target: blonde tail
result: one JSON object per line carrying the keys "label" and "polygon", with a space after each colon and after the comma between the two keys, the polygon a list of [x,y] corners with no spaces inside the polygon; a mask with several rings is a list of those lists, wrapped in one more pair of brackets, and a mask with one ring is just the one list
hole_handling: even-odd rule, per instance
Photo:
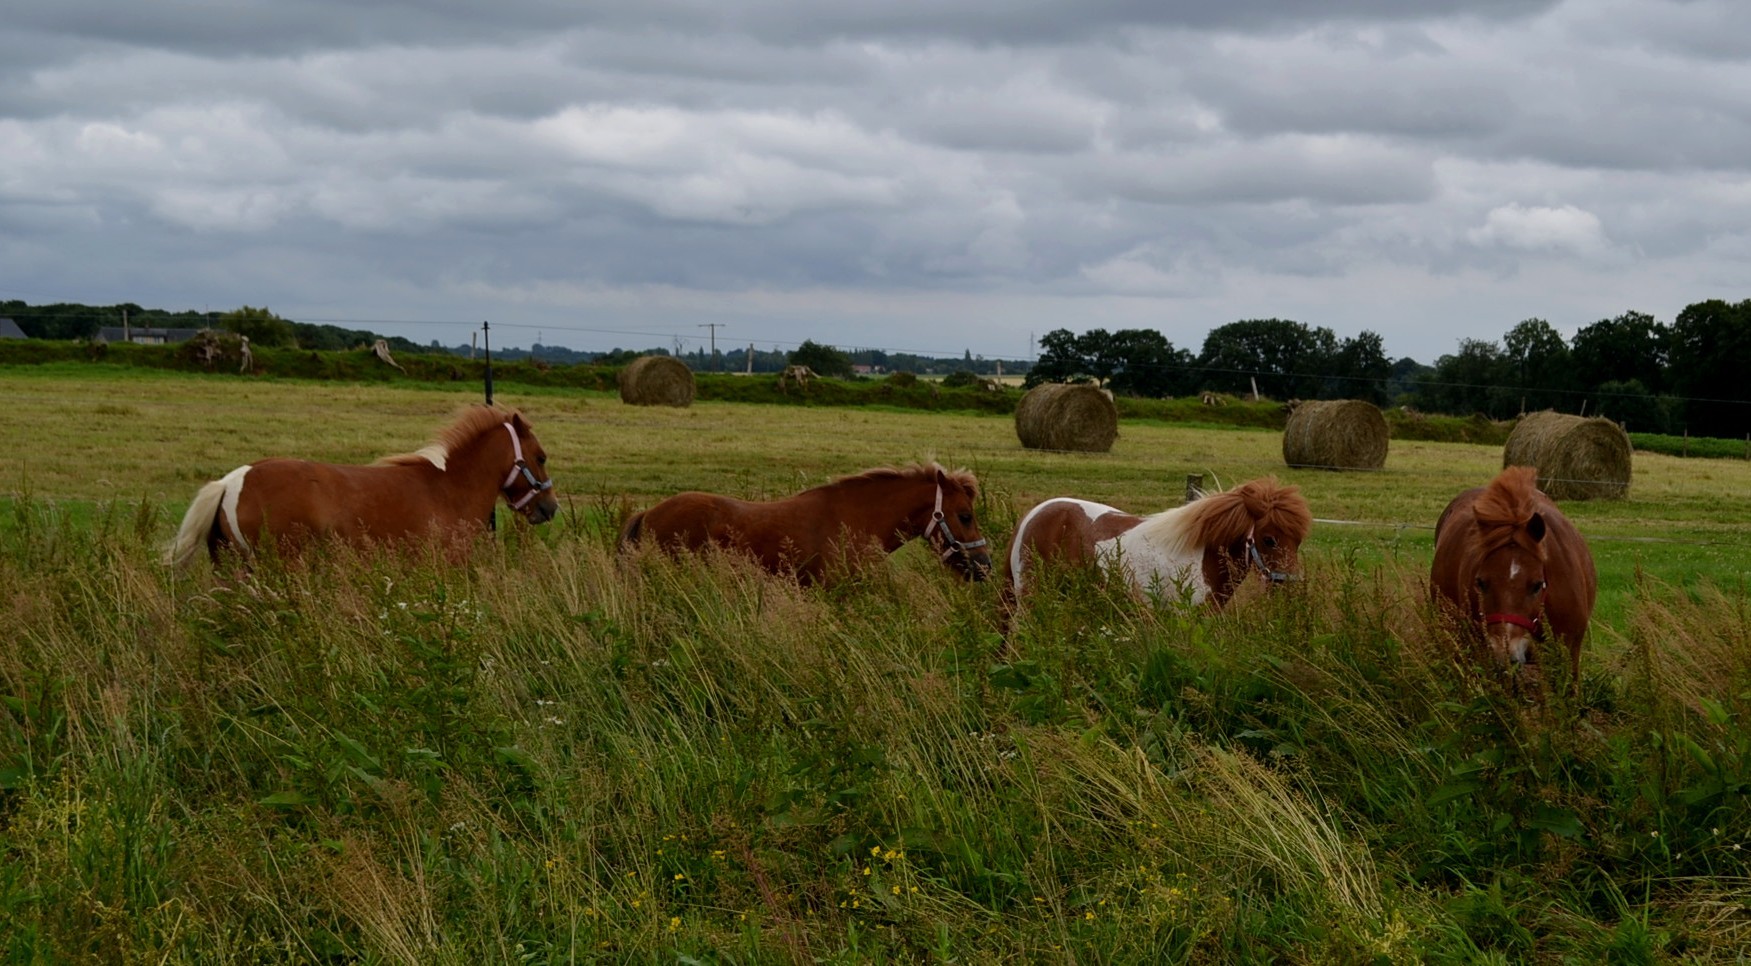
{"label": "blonde tail", "polygon": [[227,480],[216,480],[203,485],[193,499],[173,540],[166,546],[163,557],[165,565],[179,569],[186,567],[197,553],[209,532],[227,489]]}

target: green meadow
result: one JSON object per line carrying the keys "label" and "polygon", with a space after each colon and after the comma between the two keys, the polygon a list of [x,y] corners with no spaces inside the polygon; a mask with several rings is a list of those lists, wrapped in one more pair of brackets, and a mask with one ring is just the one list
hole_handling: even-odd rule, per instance
{"label": "green meadow", "polygon": [[[631,407],[600,391],[501,385],[498,401],[524,410],[548,452],[563,514],[539,529],[508,517],[468,565],[338,551],[290,568],[266,561],[245,580],[166,572],[157,555],[198,485],[263,455],[357,462],[416,449],[477,393],[463,385],[356,384],[49,365],[0,369],[0,946],[8,961],[311,962],[1739,962],[1751,944],[1750,839],[1751,461],[1637,454],[1629,500],[1563,506],[1592,544],[1602,583],[1577,696],[1530,702],[1475,670],[1427,610],[1432,524],[1449,498],[1500,470],[1500,446],[1395,439],[1383,472],[1335,473],[1285,468],[1277,431],[1126,418],[1110,454],[1023,451],[1007,414],[701,401],[686,410]],[[1146,513],[1180,504],[1188,473],[1221,488],[1267,474],[1301,486],[1319,521],[1303,551],[1307,577],[1285,594],[1246,593],[1224,614],[1139,602],[1075,574],[1033,601],[1000,659],[993,584],[963,585],[916,545],[850,583],[803,590],[729,559],[615,558],[612,537],[622,514],[684,488],[771,498],[866,468],[934,459],[980,476],[980,524],[1000,553],[1018,516],[1039,499],[1070,493]]]}

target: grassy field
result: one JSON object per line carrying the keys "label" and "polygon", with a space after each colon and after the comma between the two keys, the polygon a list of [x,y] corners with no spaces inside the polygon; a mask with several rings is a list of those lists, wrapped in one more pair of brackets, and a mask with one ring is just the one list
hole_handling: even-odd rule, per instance
{"label": "grassy field", "polygon": [[[472,394],[453,390],[229,379],[119,369],[95,378],[22,368],[0,372],[0,601],[0,942],[10,960],[606,961],[1738,961],[1751,938],[1743,844],[1751,835],[1751,612],[1746,593],[1751,463],[1638,455],[1629,501],[1566,505],[1598,557],[1603,585],[1579,700],[1527,706],[1459,667],[1422,605],[1433,521],[1449,497],[1499,470],[1499,447],[1396,441],[1383,473],[1287,470],[1276,432],[1127,421],[1111,454],[1024,452],[1007,416],[701,403],[685,410],[631,408],[604,394],[551,390],[500,393],[534,420],[567,512],[540,531],[513,525],[468,568],[340,554],[289,573],[270,565],[242,584],[164,574],[154,555],[197,485],[264,454],[358,462],[419,447]],[[1295,594],[1246,599],[1224,616],[1146,608],[1074,579],[1026,615],[1008,662],[994,662],[994,587],[957,585],[916,547],[851,585],[803,592],[726,561],[613,560],[608,537],[621,511],[684,488],[773,497],[864,467],[932,458],[976,471],[986,487],[980,522],[1000,549],[1021,510],[1067,492],[1146,512],[1178,504],[1188,472],[1225,486],[1267,473],[1302,485],[1320,522],[1304,551],[1310,575]]]}

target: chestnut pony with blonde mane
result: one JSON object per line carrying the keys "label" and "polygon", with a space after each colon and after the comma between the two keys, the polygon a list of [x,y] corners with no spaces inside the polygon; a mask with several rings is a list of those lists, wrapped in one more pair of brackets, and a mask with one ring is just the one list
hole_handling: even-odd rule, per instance
{"label": "chestnut pony with blonde mane", "polygon": [[214,562],[227,547],[247,558],[267,535],[282,552],[293,553],[312,540],[335,538],[357,545],[435,538],[454,539],[482,531],[495,503],[501,496],[532,523],[543,523],[556,515],[558,504],[545,468],[546,453],[522,414],[497,407],[474,406],[463,412],[429,445],[413,453],[385,457],[370,465],[343,465],[273,457],[242,466],[199,489],[165,555],[165,563],[180,567],[190,562],[204,542]]}
{"label": "chestnut pony with blonde mane", "polygon": [[1298,487],[1281,485],[1273,478],[1249,481],[1223,493],[1203,497],[1184,506],[1141,517],[1101,503],[1067,497],[1050,499],[1029,510],[1019,522],[1007,559],[1008,573],[1004,590],[1006,613],[1021,596],[1034,569],[1044,565],[1094,566],[1123,576],[1135,592],[1187,597],[1191,602],[1223,607],[1250,573],[1259,572],[1271,585],[1287,582],[1299,569],[1298,548],[1311,531],[1312,515]]}
{"label": "chestnut pony with blonde mane", "polygon": [[1532,641],[1554,639],[1568,649],[1571,693],[1578,689],[1580,653],[1597,593],[1596,570],[1587,543],[1546,494],[1535,488],[1536,469],[1510,466],[1486,486],[1465,491],[1451,501],[1438,519],[1431,573],[1431,595],[1436,604],[1480,638],[1491,663],[1499,670],[1536,663]]}
{"label": "chestnut pony with blonde mane", "polygon": [[924,538],[943,562],[970,580],[983,580],[992,564],[973,512],[978,490],[975,476],[964,470],[949,472],[934,463],[901,469],[875,468],[775,501],[753,502],[702,492],[683,492],[629,517],[617,543],[622,552],[646,541],[669,551],[695,551],[714,546],[752,557],[768,572],[793,575],[804,584],[853,572],[870,556],[872,547],[889,554],[911,539]]}

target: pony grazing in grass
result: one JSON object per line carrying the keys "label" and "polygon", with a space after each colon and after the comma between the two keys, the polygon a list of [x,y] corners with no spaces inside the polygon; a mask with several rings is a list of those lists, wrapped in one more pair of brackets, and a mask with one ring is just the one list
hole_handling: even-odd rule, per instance
{"label": "pony grazing in grass", "polygon": [[284,553],[294,553],[313,540],[335,538],[356,545],[426,539],[454,540],[480,532],[500,496],[532,523],[544,523],[557,513],[558,504],[545,468],[546,454],[522,414],[491,406],[473,406],[440,432],[435,442],[413,453],[385,457],[369,465],[341,465],[275,457],[242,466],[199,489],[164,557],[166,564],[181,567],[191,560],[204,542],[214,562],[227,547],[247,558],[266,536]]}
{"label": "pony grazing in grass", "polygon": [[1029,510],[1019,522],[1007,558],[1008,573],[1004,593],[1006,614],[1013,610],[1035,569],[1044,566],[1094,566],[1122,575],[1136,592],[1176,597],[1221,608],[1254,571],[1274,585],[1289,581],[1299,569],[1298,549],[1311,530],[1311,513],[1297,486],[1283,486],[1271,478],[1249,481],[1225,492],[1203,497],[1186,505],[1147,516],[1137,516],[1100,503],[1065,496],[1048,500]]}
{"label": "pony grazing in grass", "polygon": [[1536,469],[1510,466],[1486,486],[1467,490],[1453,499],[1438,519],[1431,573],[1431,595],[1437,606],[1478,635],[1493,666],[1500,671],[1536,663],[1533,640],[1555,639],[1569,651],[1571,692],[1578,689],[1580,653],[1597,593],[1596,569],[1586,541],[1546,494],[1535,488]]}
{"label": "pony grazing in grass", "polygon": [[617,544],[622,552],[647,541],[666,550],[696,551],[713,546],[753,557],[768,572],[793,575],[804,584],[854,572],[878,550],[887,555],[914,538],[926,539],[941,561],[969,580],[983,580],[992,564],[975,517],[977,479],[965,470],[950,472],[933,463],[900,469],[878,468],[847,476],[784,499],[757,503],[703,492],[680,493],[628,518]]}

